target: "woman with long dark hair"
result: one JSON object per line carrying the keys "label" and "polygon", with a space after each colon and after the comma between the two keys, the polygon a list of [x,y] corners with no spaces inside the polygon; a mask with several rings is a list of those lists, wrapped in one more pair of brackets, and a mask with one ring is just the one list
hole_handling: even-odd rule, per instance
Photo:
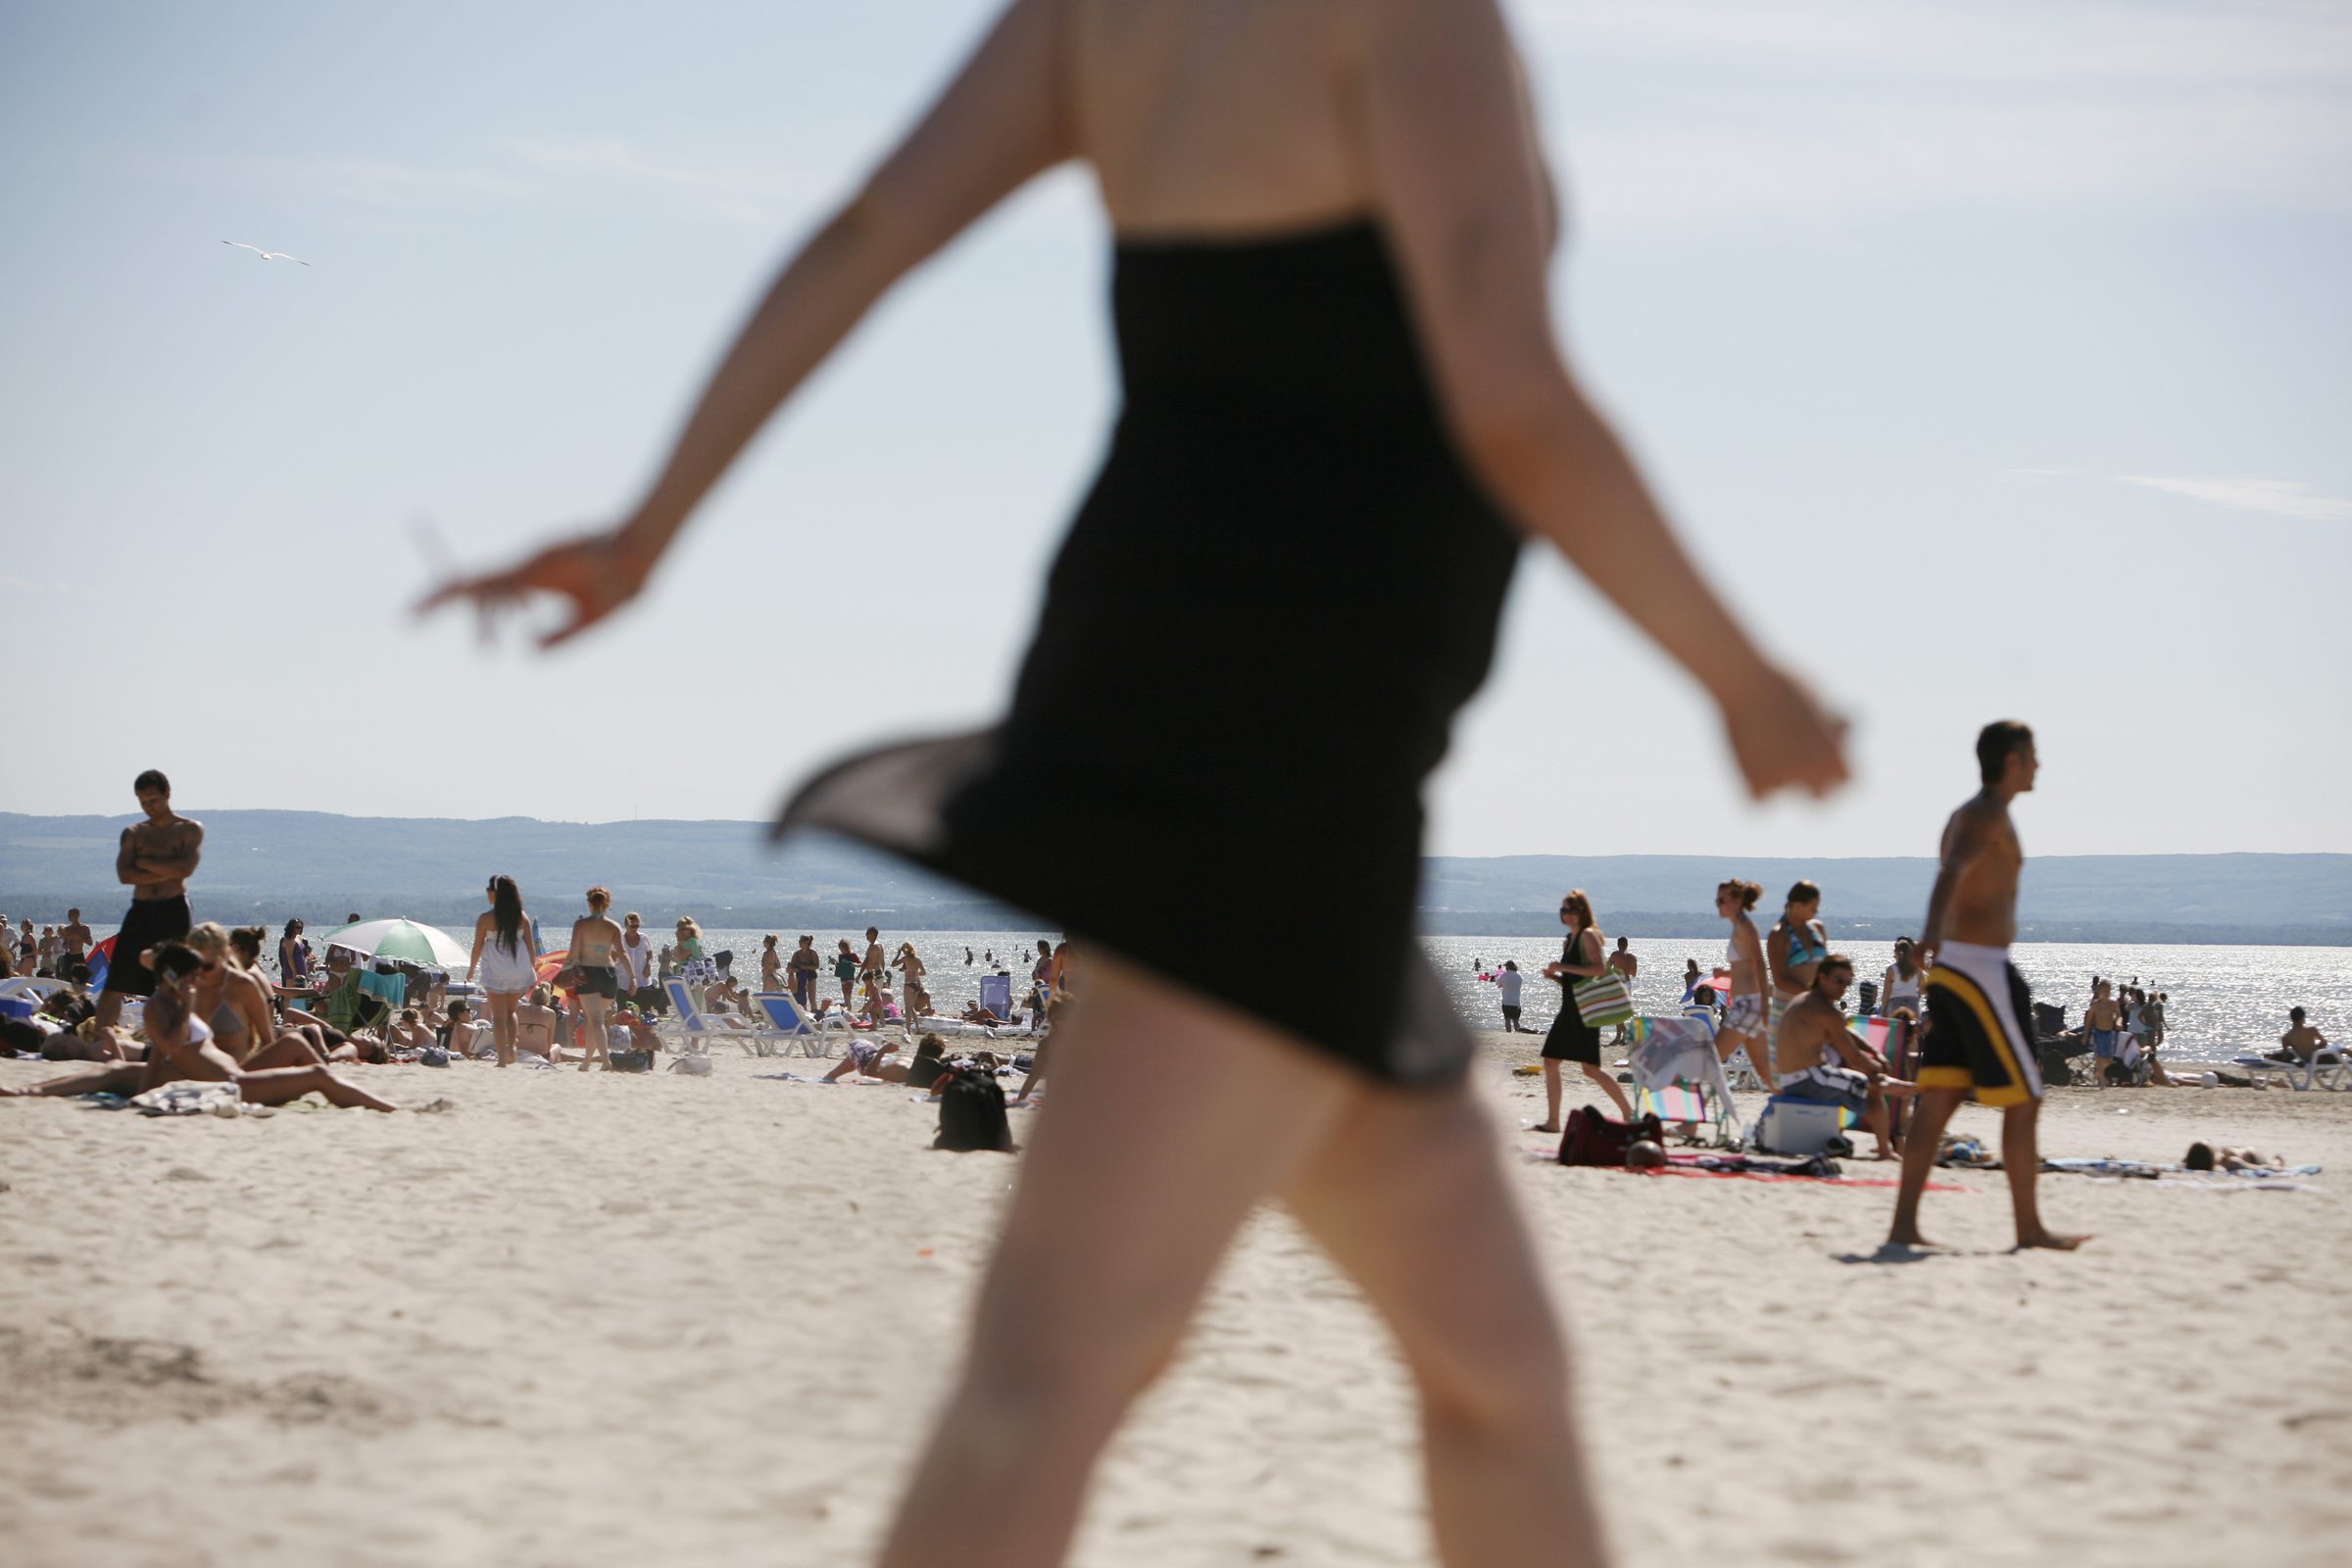
{"label": "woman with long dark hair", "polygon": [[485,892],[492,906],[476,918],[466,979],[473,982],[478,968],[489,1001],[494,1046],[500,1067],[514,1065],[517,1037],[517,1006],[536,985],[536,941],[515,880],[509,875],[493,876]]}
{"label": "woman with long dark hair", "polygon": [[[622,521],[431,595],[494,611],[535,593],[571,603],[548,643],[565,642],[629,601],[733,458],[892,285],[1020,185],[1072,159],[1091,165],[1116,239],[1112,294],[1125,404],[1106,460],[1051,573],[1037,635],[1000,725],[866,755],[820,775],[787,807],[779,830],[822,826],[887,849],[1071,930],[1088,949],[1085,994],[1054,1028],[1055,1099],[1031,1137],[963,1368],[882,1555],[885,1566],[1048,1564],[1064,1554],[1100,1448],[1171,1353],[1236,1226],[1278,1195],[1388,1318],[1421,1396],[1433,1527],[1446,1562],[1498,1568],[1600,1559],[1566,1399],[1566,1361],[1535,1253],[1467,1074],[1476,1047],[1413,938],[1423,782],[1487,666],[1523,532],[1553,543],[1715,697],[1750,790],[1829,789],[1844,777],[1837,724],[1761,655],[1686,557],[1635,468],[1559,356],[1545,292],[1556,218],[1517,59],[1493,0],[1015,0],[918,126],[785,269],[714,374],[658,480]],[[1344,958],[1340,985],[1301,988],[1282,965],[1234,971],[1197,938],[1200,909],[1243,920],[1228,947],[1272,952],[1312,928]]]}
{"label": "woman with long dark hair", "polygon": [[298,917],[286,921],[278,947],[280,984],[291,989],[307,985],[312,969],[312,947],[303,934],[306,928],[303,920]]}

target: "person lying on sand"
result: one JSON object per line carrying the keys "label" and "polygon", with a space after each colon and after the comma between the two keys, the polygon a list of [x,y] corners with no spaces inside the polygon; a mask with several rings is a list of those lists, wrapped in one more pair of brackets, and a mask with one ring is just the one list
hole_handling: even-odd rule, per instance
{"label": "person lying on sand", "polygon": [[1000,1017],[992,1010],[978,1004],[966,1004],[959,1018],[962,1022],[992,1027],[1003,1026],[1007,1020]]}
{"label": "person lying on sand", "polygon": [[337,1107],[363,1107],[390,1113],[396,1106],[335,1078],[323,1064],[244,1070],[216,1043],[211,1027],[195,1012],[195,981],[206,961],[184,943],[171,942],[143,954],[140,958],[155,977],[155,989],[144,1015],[150,1046],[145,1062],[90,1067],[19,1090],[0,1089],[0,1099],[109,1093],[126,1098],[176,1081],[234,1083],[243,1102],[265,1105],[285,1104],[315,1091]]}
{"label": "person lying on sand", "polygon": [[2217,1168],[2230,1172],[2255,1169],[2283,1169],[2285,1161],[2278,1154],[2266,1155],[2250,1148],[2218,1147],[2199,1142],[2191,1145],[2183,1159],[2183,1167],[2190,1171],[2211,1171]]}
{"label": "person lying on sand", "polygon": [[858,1077],[901,1082],[906,1081],[905,1064],[885,1059],[895,1054],[895,1046],[854,1041],[848,1043],[845,1055],[820,1081],[826,1083],[833,1083],[853,1074]]}
{"label": "person lying on sand", "polygon": [[422,1025],[418,1009],[405,1006],[389,1028],[387,1043],[396,1049],[407,1051],[420,1051],[438,1044],[435,1034]]}

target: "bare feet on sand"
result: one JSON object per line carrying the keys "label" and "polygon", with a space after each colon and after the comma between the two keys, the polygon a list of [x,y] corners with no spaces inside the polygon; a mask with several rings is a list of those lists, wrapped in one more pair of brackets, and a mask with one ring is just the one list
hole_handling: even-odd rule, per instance
{"label": "bare feet on sand", "polygon": [[2075,1250],[2093,1238],[2088,1235],[2062,1235],[2041,1230],[2031,1236],[2020,1236],[2016,1250],[2041,1249],[2067,1250]]}

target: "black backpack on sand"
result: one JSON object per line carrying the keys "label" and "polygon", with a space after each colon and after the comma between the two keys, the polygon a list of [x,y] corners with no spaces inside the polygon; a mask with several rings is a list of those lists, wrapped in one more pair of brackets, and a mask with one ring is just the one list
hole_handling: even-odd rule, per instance
{"label": "black backpack on sand", "polygon": [[963,1067],[953,1070],[941,1091],[939,1132],[933,1148],[955,1152],[989,1151],[1011,1152],[1017,1148],[1011,1139],[1004,1090],[993,1074],[981,1067]]}

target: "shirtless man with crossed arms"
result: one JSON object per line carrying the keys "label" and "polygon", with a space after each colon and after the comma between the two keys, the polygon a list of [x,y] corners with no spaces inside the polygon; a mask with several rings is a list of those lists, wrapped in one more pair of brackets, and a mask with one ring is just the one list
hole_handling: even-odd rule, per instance
{"label": "shirtless man with crossed arms", "polygon": [[1922,1045],[1917,1120],[1906,1140],[1889,1246],[1928,1247],[1917,1223],[1920,1200],[1949,1117],[1972,1089],[1980,1102],[2002,1109],[2002,1159],[2012,1197],[2018,1248],[2075,1249],[2090,1238],[2050,1233],[2041,1223],[2036,1202],[2038,1108],[2043,1092],[2033,1038],[2024,1025],[2033,1017],[2029,989],[2007,956],[2016,929],[2015,905],[2024,853],[2007,808],[2016,796],[2034,789],[2038,764],[2032,731],[2020,721],[1996,721],[1981,731],[1976,748],[1984,787],[1949,817],[1940,846],[1940,861],[1920,942],[1929,1023]]}
{"label": "shirtless man with crossed arms", "polygon": [[201,823],[177,815],[171,807],[171,783],[160,770],[148,769],[136,778],[133,789],[146,819],[122,831],[116,869],[119,882],[133,888],[133,900],[118,934],[96,1015],[100,1029],[112,1029],[119,1020],[125,996],[151,997],[156,980],[141,958],[148,950],[185,937],[192,927],[185,883],[198,867],[204,831]]}

